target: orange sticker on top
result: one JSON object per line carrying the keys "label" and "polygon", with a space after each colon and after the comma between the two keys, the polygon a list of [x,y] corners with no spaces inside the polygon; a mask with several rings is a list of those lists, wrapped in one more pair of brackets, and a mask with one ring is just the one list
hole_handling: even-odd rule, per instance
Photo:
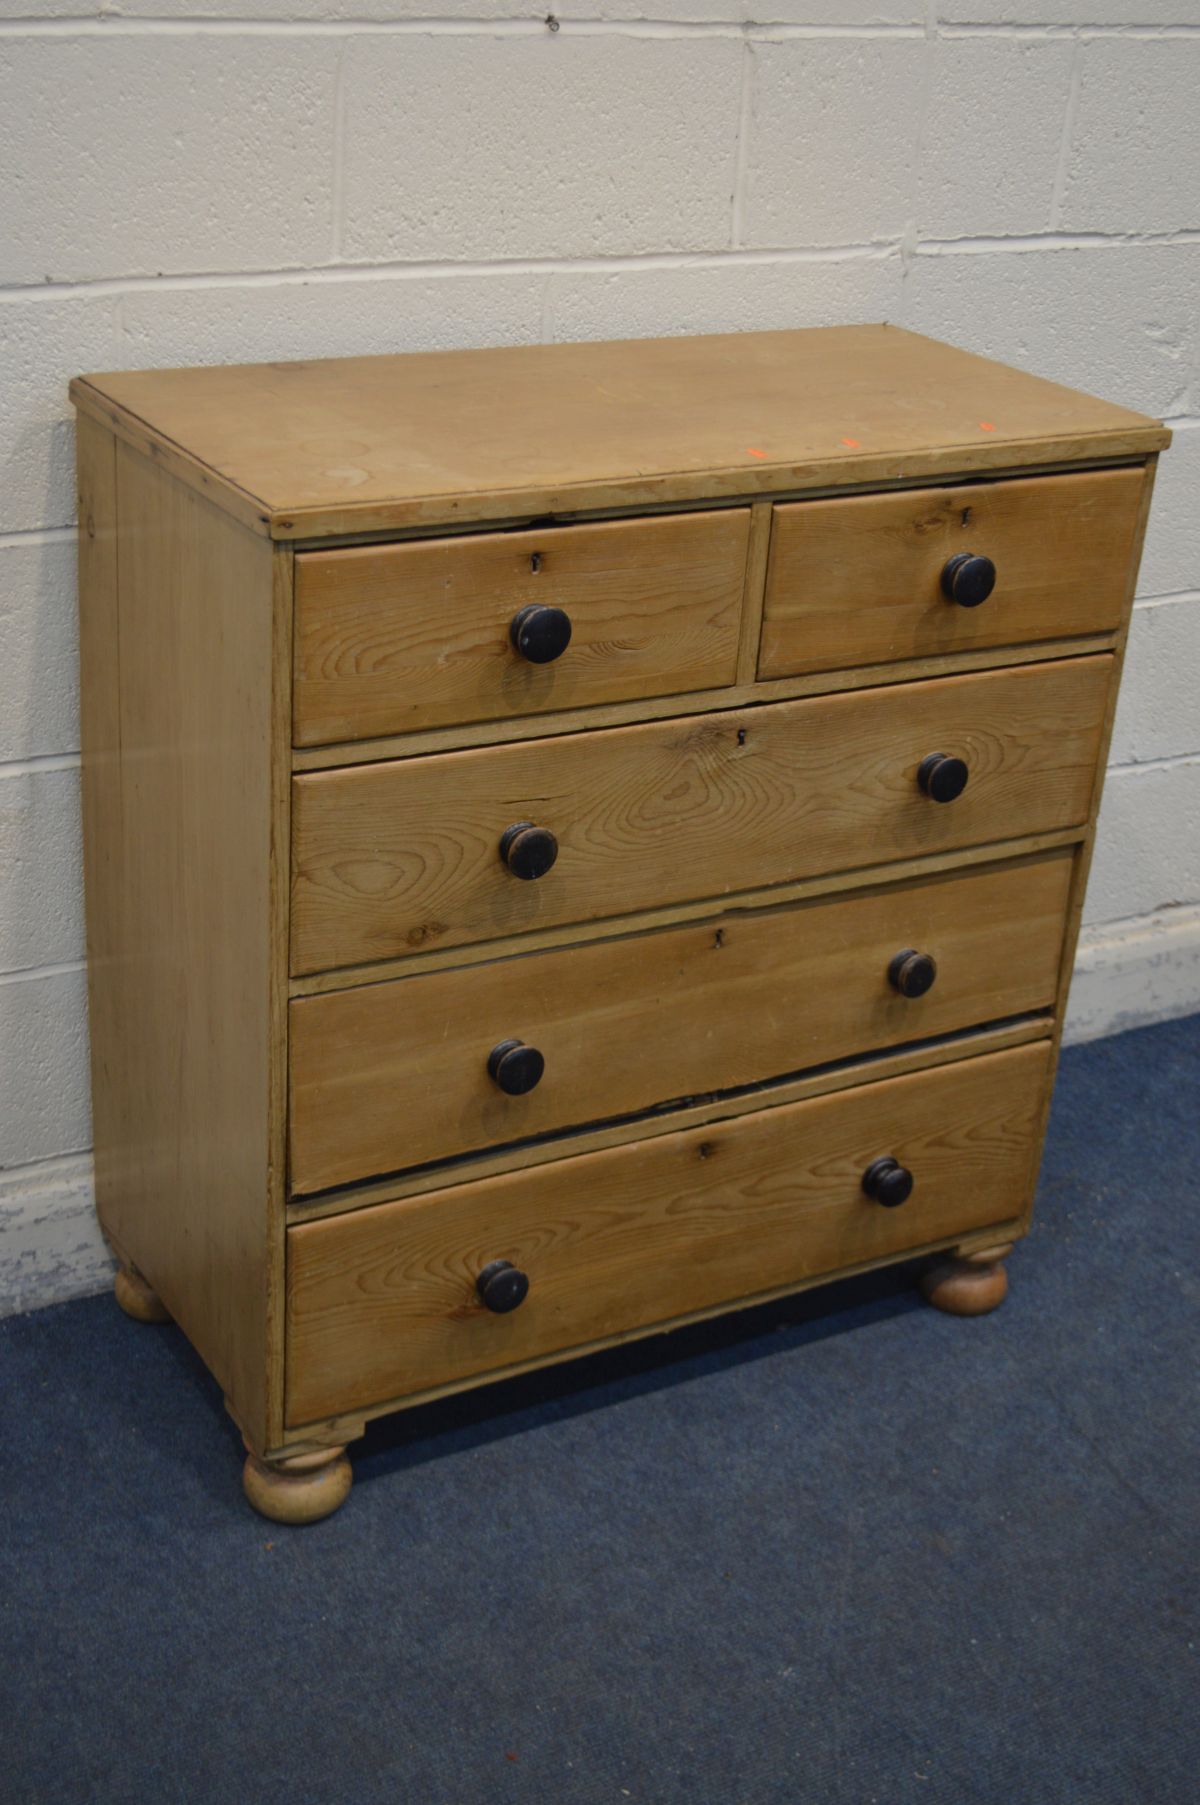
{"label": "orange sticker on top", "polygon": [[843,436],[840,442],[845,446],[852,449],[856,449],[861,448],[861,442],[852,437]]}
{"label": "orange sticker on top", "polygon": [[980,429],[985,432],[992,432],[996,430],[994,423],[986,420],[980,420],[979,425]]}
{"label": "orange sticker on top", "polygon": [[767,455],[765,451],[759,448],[751,447],[746,447],[746,454],[759,459],[765,459]]}

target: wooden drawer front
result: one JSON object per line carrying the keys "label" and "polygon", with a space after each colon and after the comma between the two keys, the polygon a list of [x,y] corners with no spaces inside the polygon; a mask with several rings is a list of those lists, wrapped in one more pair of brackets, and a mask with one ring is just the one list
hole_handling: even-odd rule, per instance
{"label": "wooden drawer front", "polygon": [[[1141,469],[1120,469],[793,503],[775,508],[758,673],[767,678],[1106,631],[1120,624],[1144,479]],[[949,558],[964,552],[988,557],[997,569],[995,588],[986,601],[962,607],[943,593],[940,578]]]}
{"label": "wooden drawer front", "polygon": [[[295,743],[310,745],[713,687],[735,681],[749,514],[741,509],[308,553],[296,557]],[[538,604],[565,610],[572,624],[569,645],[553,662],[535,663],[516,652],[509,625],[520,610]]]}
{"label": "wooden drawer front", "polygon": [[[293,1228],[288,1235],[287,1418],[298,1424],[525,1362],[1014,1219],[1028,1204],[1039,1107],[1049,1072],[1049,1044],[1040,1043],[486,1180]],[[478,1301],[474,1278],[497,1257],[511,1261],[529,1276],[529,1297],[509,1315],[493,1315]],[[874,1158],[890,1154],[913,1172],[913,1194],[899,1208],[884,1208],[864,1195],[860,1177]]]}
{"label": "wooden drawer front", "polygon": [[[292,962],[300,973],[643,909],[1081,823],[1088,814],[1112,658],[1102,655],[510,745],[303,775],[294,779]],[[498,856],[501,834],[521,821],[533,821],[558,836],[558,862],[535,882],[514,877]],[[916,774],[923,757],[937,751],[963,757],[971,770],[966,791],[941,805],[921,793]]]}
{"label": "wooden drawer front", "polygon": [[[292,1192],[311,1192],[457,1154],[643,1110],[697,1093],[728,1090],[828,1061],[1050,1006],[1054,1002],[1073,852],[1065,848],[1038,859],[843,898],[717,917],[671,929],[357,988],[292,1002],[290,1160]],[[506,1095],[488,1075],[488,1053],[509,1038],[540,1051],[546,1070],[534,1090]],[[889,962],[909,947],[931,954],[938,965],[933,988],[908,999],[889,982]]]}

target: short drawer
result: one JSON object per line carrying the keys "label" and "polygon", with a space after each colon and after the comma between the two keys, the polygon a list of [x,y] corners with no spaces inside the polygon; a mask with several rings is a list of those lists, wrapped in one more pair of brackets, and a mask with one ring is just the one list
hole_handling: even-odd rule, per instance
{"label": "short drawer", "polygon": [[[292,969],[302,973],[605,917],[1074,825],[1087,820],[1113,659],[1102,655],[514,744],[303,775],[293,779]],[[969,779],[958,799],[939,803],[923,791],[918,778],[927,757],[937,753],[966,761]],[[554,865],[528,882],[513,873],[515,839],[518,866],[535,871],[557,845]],[[533,822],[535,862],[523,863],[531,837],[508,831]]]}
{"label": "short drawer", "polygon": [[741,508],[299,554],[295,568],[294,738],[303,746],[710,688],[735,681],[750,511]]}
{"label": "short drawer", "polygon": [[[1118,626],[1128,591],[1143,478],[1141,469],[1118,469],[800,502],[778,506],[774,513],[759,661],[759,677],[770,678],[1102,632]],[[985,600],[968,606],[951,598],[951,561],[967,554],[992,562],[995,586]],[[965,602],[980,592],[966,586]]]}
{"label": "short drawer", "polygon": [[[430,1161],[668,1104],[698,1093],[731,1090],[833,1060],[1051,1006],[1055,997],[1074,851],[1065,848],[1037,858],[845,897],[715,917],[678,927],[296,1000],[290,1006],[290,1181],[293,1194],[309,1193]],[[545,1069],[529,1091],[517,1089],[535,1073],[539,1056]],[[488,1055],[514,1041],[507,1064]],[[901,970],[898,955],[919,954]]]}
{"label": "short drawer", "polygon": [[[1040,1106],[1050,1069],[1048,1042],[1039,1043],[631,1144],[295,1227],[287,1235],[286,1415],[291,1426],[471,1379],[934,1243],[1016,1220],[1028,1204]],[[475,1281],[498,1258],[509,1261],[528,1278],[528,1296],[506,1315],[484,1307]],[[888,1155],[912,1173],[911,1195],[897,1207],[884,1207],[866,1194],[862,1177],[872,1162]]]}

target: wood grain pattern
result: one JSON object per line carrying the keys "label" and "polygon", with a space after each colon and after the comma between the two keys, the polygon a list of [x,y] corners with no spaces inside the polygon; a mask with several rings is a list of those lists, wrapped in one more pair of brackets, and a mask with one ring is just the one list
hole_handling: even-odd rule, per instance
{"label": "wood grain pattern", "polygon": [[[678,1135],[463,1186],[420,1202],[391,1204],[289,1230],[287,1422],[293,1426],[483,1370],[496,1371],[548,1352],[778,1286],[1009,1220],[1023,1208],[1032,1136],[1048,1059],[1043,1043]],[[481,1307],[473,1289],[476,1273],[497,1256],[510,1259],[530,1275],[530,1296],[515,1312],[498,1318]],[[885,1210],[863,1196],[860,1176],[870,1160],[889,1152],[914,1172],[914,1194],[900,1209]]]}
{"label": "wood grain pattern", "polygon": [[[496,718],[514,722],[530,714],[728,684],[736,677],[740,613],[750,516],[748,508],[300,554],[296,574],[295,742],[310,745]],[[509,625],[518,610],[532,603],[562,608],[572,619],[571,643],[556,661],[538,665],[519,656],[509,641]]]}
{"label": "wood grain pattern", "polygon": [[72,383],[74,401],[171,463],[179,476],[223,490],[227,506],[281,539],[464,523],[769,493],[821,483],[850,483],[1154,451],[1170,440],[1164,428],[1147,418],[888,325],[587,344],[543,345],[398,356],[97,375]]}
{"label": "wood grain pattern", "polygon": [[[479,722],[360,741],[344,741],[320,747],[292,749],[292,769],[298,773],[422,756],[430,753],[525,740],[691,714],[703,714],[763,703],[882,686],[1114,650],[1118,632],[951,653],[881,665],[860,666],[777,679],[753,679],[753,662],[759,639],[754,629],[749,680],[714,689],[528,716],[512,721]],[[743,655],[746,650],[747,611],[743,613]]]}
{"label": "wood grain pattern", "polygon": [[[790,504],[776,508],[758,674],[773,677],[1113,630],[1119,623],[1142,483],[1139,467]],[[967,609],[945,598],[939,583],[947,559],[966,551],[991,558],[997,569],[996,588],[983,604]]]}
{"label": "wood grain pattern", "polygon": [[112,434],[88,418],[79,419],[76,437],[80,686],[81,792],[95,1198],[102,1227],[113,1223],[121,1188],[125,1105],[118,1078],[109,1079],[108,1062],[117,1056],[121,1031],[120,974],[123,963],[121,717],[116,463],[117,443]]}
{"label": "wood grain pattern", "polygon": [[[267,857],[268,910],[267,991],[268,1028],[267,1103],[268,1164],[266,1178],[266,1433],[259,1439],[254,1423],[240,1425],[248,1446],[260,1452],[274,1438],[282,1421],[285,1360],[284,1267],[286,1249],[287,1123],[290,904],[292,655],[295,551],[287,542],[273,544],[271,559],[268,785],[271,815]],[[236,1411],[236,1404],[227,1396],[226,1407]]]}
{"label": "wood grain pattern", "polygon": [[[316,1191],[434,1160],[666,1104],[696,1093],[731,1089],[826,1062],[1048,1007],[1054,998],[1073,852],[1063,850],[1035,860],[809,904],[717,916],[695,924],[302,999],[291,1004],[290,1176],[293,1194]],[[521,1097],[502,1094],[486,1073],[489,1048],[514,1035],[542,1051],[547,1067],[540,1085]],[[913,945],[937,958],[938,980],[921,998],[902,998],[887,980],[891,955]]]}
{"label": "wood grain pattern", "polygon": [[[1097,830],[1097,825],[1129,634],[1139,568],[1157,472],[1157,457],[1151,456],[1145,464],[1134,534],[1124,572],[1123,610],[1119,636],[1112,661],[1104,715],[1096,755],[1086,833],[1079,847],[1068,910],[1055,1011],[1055,1022],[1050,1069],[1042,1105],[1033,1160],[1034,1177],[1049,1120],[1055,1078],[1067,1015],[1068,1001]],[[1020,1230],[1025,1233],[1031,1217],[1033,1200],[1031,1181],[1029,1200]]]}
{"label": "wood grain pattern", "polygon": [[752,685],[756,677],[767,567],[775,510],[769,501],[757,501],[751,510],[736,681],[739,686]]}
{"label": "wood grain pattern", "polygon": [[[449,1164],[429,1165],[290,1201],[286,1214],[290,1226],[404,1198],[411,1198],[461,1184],[578,1155],[758,1112],[767,1107],[762,1086],[681,1103],[675,1110],[658,1111],[571,1133],[569,1148],[561,1137],[509,1145],[471,1155]],[[1040,1040],[1050,1040],[1054,1026],[1053,1016],[1044,1011],[956,1034],[821,1067],[770,1084],[770,1107],[804,1100]]]}
{"label": "wood grain pattern", "polygon": [[[669,1320],[617,1330],[589,1342],[547,1352],[505,1367],[497,1376],[505,1380],[718,1318],[749,1307],[760,1307],[829,1283],[833,1277],[857,1276],[894,1264],[897,1256],[888,1253],[839,1269],[838,1275],[819,1273],[767,1287],[749,1296],[682,1312]],[[364,1434],[368,1421],[430,1402],[444,1400],[493,1382],[486,1369],[420,1390],[413,1390],[285,1430],[278,1452],[306,1451],[342,1445]],[[905,1262],[949,1252],[969,1253],[995,1243],[999,1234],[1012,1246],[1025,1231],[1014,1221],[963,1234],[952,1233],[903,1251]]]}
{"label": "wood grain pattern", "polygon": [[[536,742],[298,777],[293,788],[292,970],[299,973],[636,911],[696,896],[713,895],[1067,826],[1086,818],[1110,661],[1098,656]],[[556,833],[561,850],[555,868],[534,883],[515,880],[500,861],[496,847],[505,827],[525,819]],[[962,755],[972,770],[966,794],[945,807],[928,801],[916,785],[917,764],[931,750]]]}
{"label": "wood grain pattern", "polygon": [[[1005,840],[1001,845],[981,845],[812,877],[757,890],[727,893],[720,903],[722,911],[744,911],[840,894],[849,895],[886,885],[996,863],[1079,845],[1089,830],[1083,822],[1067,828]],[[335,969],[292,977],[288,987],[291,998],[313,996],[397,977],[473,965],[579,943],[581,929],[570,923],[462,946],[422,949],[353,970]],[[590,939],[610,938],[708,919],[715,908],[711,898],[676,903],[589,925],[585,931]]]}
{"label": "wood grain pattern", "polygon": [[[85,705],[85,873],[89,927],[93,1091],[100,1218],[125,1257],[136,1264],[217,1377],[248,1432],[263,1446],[278,1427],[280,1370],[272,1358],[272,1316],[278,1312],[283,1246],[282,1193],[272,1182],[272,1072],[285,1053],[272,1006],[281,999],[283,948],[273,907],[271,854],[287,792],[273,792],[272,557],[271,545],[120,444],[110,493],[98,472],[104,451],[90,430],[81,436],[83,675]],[[119,522],[119,559],[105,551]]]}

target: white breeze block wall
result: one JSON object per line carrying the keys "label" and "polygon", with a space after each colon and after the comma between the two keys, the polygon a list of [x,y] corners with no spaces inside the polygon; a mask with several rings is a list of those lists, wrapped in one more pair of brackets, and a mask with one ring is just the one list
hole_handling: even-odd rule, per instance
{"label": "white breeze block wall", "polygon": [[1200,377],[1200,0],[542,0],[118,0],[0,0],[0,686],[0,1310],[65,1297],[103,1284],[108,1266],[92,1220],[80,870],[70,375],[88,370],[889,319],[1167,418],[1176,436],[1160,470],[1077,976],[1071,1031],[1084,1036],[1200,1006]]}

